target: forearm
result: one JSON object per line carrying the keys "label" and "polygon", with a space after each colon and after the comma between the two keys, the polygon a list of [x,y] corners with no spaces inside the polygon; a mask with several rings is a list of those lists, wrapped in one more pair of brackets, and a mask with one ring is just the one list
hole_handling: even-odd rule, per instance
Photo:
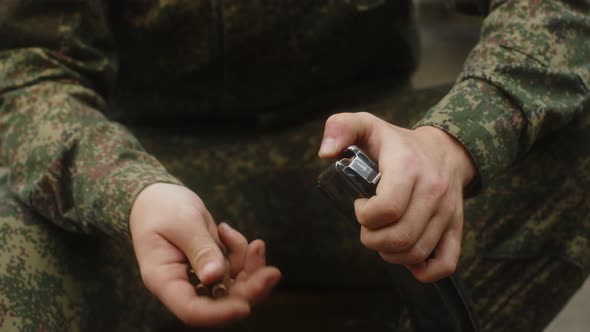
{"label": "forearm", "polygon": [[[0,58],[0,66],[7,68],[3,73],[5,85],[12,82],[12,87],[1,90],[0,119],[0,163],[10,168],[9,186],[12,193],[42,216],[69,230],[89,232],[97,229],[112,236],[125,236],[128,231],[129,210],[136,195],[147,185],[157,182],[179,183],[176,179],[168,174],[155,158],[146,153],[136,139],[121,126],[108,120],[103,114],[107,107],[101,96],[83,84],[83,80],[66,66],[52,58],[42,49],[29,49],[13,52],[3,52]],[[17,70],[24,74],[29,72],[37,76],[26,84],[21,84],[16,80]],[[28,59],[23,64],[18,62],[24,57]]]}
{"label": "forearm", "polygon": [[588,104],[590,42],[588,38],[590,31],[590,19],[582,7],[589,4],[575,6],[574,2],[545,0],[534,3],[527,1],[497,1],[492,4],[491,12],[484,22],[480,41],[467,59],[463,71],[451,92],[416,125],[430,125],[443,129],[463,143],[471,155],[479,171],[479,177],[483,184],[508,167],[525,154],[539,138],[567,125]]}

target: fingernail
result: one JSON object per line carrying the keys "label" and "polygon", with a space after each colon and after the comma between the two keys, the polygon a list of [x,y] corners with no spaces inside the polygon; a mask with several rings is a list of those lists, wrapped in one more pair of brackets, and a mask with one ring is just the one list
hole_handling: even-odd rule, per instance
{"label": "fingernail", "polygon": [[226,222],[221,222],[223,223],[220,223],[219,227],[225,230],[225,231],[229,231],[230,232],[235,230]]}
{"label": "fingernail", "polygon": [[336,140],[332,137],[324,137],[321,144],[320,149],[318,154],[321,156],[324,155],[334,154],[336,147]]}
{"label": "fingernail", "polygon": [[219,262],[215,261],[211,261],[204,264],[202,269],[201,270],[201,275],[203,279],[207,279],[208,276],[216,274],[219,271],[223,269],[223,265],[222,267]]}

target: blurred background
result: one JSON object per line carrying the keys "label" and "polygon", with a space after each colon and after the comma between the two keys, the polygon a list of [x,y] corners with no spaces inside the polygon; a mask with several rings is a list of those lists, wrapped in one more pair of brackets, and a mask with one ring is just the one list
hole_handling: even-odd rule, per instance
{"label": "blurred background", "polygon": [[[460,15],[445,7],[444,0],[415,0],[421,36],[421,62],[411,81],[414,88],[423,88],[453,82],[461,70],[462,64],[471,49],[477,42],[482,18]],[[577,332],[590,331],[590,317],[589,313],[590,303],[590,281],[586,281],[585,285],[581,289],[544,332]]]}

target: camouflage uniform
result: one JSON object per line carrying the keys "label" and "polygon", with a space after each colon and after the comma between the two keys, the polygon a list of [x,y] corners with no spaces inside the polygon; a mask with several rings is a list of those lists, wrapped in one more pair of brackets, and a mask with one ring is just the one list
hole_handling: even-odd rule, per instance
{"label": "camouflage uniform", "polygon": [[[265,1],[241,2],[170,0],[152,1],[29,1],[1,0],[0,5],[0,164],[6,169],[0,176],[0,325],[1,331],[154,330],[175,322],[142,288],[130,244],[127,222],[131,201],[146,186],[155,182],[182,183],[199,193],[217,220],[228,220],[250,238],[260,237],[268,241],[269,259],[284,271],[286,285],[300,289],[340,289],[375,294],[388,282],[377,256],[361,247],[353,228],[314,192],[314,179],[327,164],[316,156],[325,114],[340,111],[367,110],[399,126],[432,125],[449,132],[464,144],[478,167],[478,177],[472,188],[478,195],[466,201],[464,240],[458,274],[462,277],[481,327],[486,331],[542,329],[583,282],[590,268],[590,145],[589,89],[590,85],[589,1],[492,1],[478,43],[454,87],[410,92],[401,83],[414,66],[416,43],[409,1]],[[265,306],[241,327],[293,329],[319,320],[288,317],[289,326],[270,318],[277,306]],[[379,322],[372,314],[359,310],[334,316],[342,331],[354,321]],[[396,320],[400,310],[392,310],[383,323]],[[127,124],[134,135],[115,120]]]}

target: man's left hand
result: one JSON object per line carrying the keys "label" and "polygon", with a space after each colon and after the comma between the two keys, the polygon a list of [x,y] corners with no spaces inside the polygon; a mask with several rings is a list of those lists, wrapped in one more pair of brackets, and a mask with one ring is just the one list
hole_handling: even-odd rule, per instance
{"label": "man's left hand", "polygon": [[468,153],[456,139],[438,128],[425,126],[410,130],[392,125],[368,113],[343,113],[331,116],[326,122],[323,141],[319,153],[321,158],[334,158],[349,145],[356,144],[378,163],[382,176],[376,190],[376,195],[368,199],[358,199],[355,203],[355,214],[361,226],[361,241],[367,248],[377,251],[384,260],[390,263],[405,265],[417,279],[423,282],[435,281],[453,273],[459,258],[463,225],[463,188],[475,176],[475,167]]}

